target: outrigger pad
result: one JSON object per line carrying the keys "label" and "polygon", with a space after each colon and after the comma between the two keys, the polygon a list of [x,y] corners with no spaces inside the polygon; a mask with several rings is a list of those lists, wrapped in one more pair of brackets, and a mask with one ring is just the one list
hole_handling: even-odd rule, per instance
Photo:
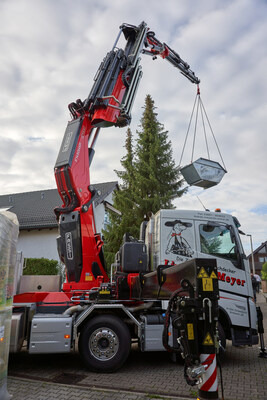
{"label": "outrigger pad", "polygon": [[221,166],[218,162],[202,158],[199,159],[188,165],[182,168],[180,171],[186,181],[189,185],[202,187],[206,189],[216,185],[220,182],[227,171]]}

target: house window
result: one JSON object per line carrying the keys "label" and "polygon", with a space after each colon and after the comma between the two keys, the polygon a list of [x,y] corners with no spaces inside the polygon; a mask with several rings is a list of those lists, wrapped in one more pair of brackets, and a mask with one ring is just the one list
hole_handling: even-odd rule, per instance
{"label": "house window", "polygon": [[106,230],[108,225],[110,224],[109,212],[105,211],[104,218],[104,229]]}
{"label": "house window", "polygon": [[259,257],[259,262],[264,263],[266,260],[267,262],[267,257]]}

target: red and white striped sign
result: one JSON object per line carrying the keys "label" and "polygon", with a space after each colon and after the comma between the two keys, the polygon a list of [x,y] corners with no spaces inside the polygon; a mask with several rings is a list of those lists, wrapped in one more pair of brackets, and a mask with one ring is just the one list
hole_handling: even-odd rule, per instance
{"label": "red and white striped sign", "polygon": [[201,364],[205,367],[205,372],[203,375],[203,382],[199,385],[199,389],[204,392],[217,392],[218,390],[217,369],[217,367],[216,354],[201,354],[200,356],[200,360]]}

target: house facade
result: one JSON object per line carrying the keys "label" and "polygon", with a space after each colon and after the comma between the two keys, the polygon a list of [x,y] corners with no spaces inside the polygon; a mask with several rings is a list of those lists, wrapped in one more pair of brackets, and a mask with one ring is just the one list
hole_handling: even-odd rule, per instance
{"label": "house facade", "polygon": [[[58,226],[54,212],[54,208],[61,205],[62,201],[58,193],[57,189],[52,189],[48,190],[44,190],[29,192],[5,195],[0,196],[0,209],[7,209],[16,214],[19,222],[19,235],[17,247],[17,251],[21,251],[25,258],[45,258],[59,260],[57,249],[56,239],[58,235]],[[118,189],[118,183],[114,181],[93,185],[101,194],[94,203],[94,208],[96,228],[96,233],[101,233],[106,221],[107,210],[112,208],[112,199],[114,190]]]}
{"label": "house facade", "polygon": [[[255,272],[259,275],[261,274],[262,266],[266,261],[267,263],[267,241],[264,241],[259,247],[253,251],[253,255],[255,267]],[[251,269],[252,271],[252,257],[251,253],[248,257],[250,263]]]}

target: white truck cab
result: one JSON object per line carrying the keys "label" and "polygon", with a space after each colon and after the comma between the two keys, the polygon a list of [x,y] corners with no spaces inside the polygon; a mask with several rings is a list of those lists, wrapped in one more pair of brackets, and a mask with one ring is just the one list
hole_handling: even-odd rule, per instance
{"label": "white truck cab", "polygon": [[151,218],[146,227],[145,240],[148,249],[150,268],[152,272],[159,264],[171,265],[178,264],[193,258],[216,258],[217,264],[220,295],[219,305],[220,311],[219,317],[221,336],[231,340],[234,346],[258,344],[256,306],[254,301],[249,264],[244,253],[238,230],[240,225],[235,217],[220,212],[198,211],[169,209],[158,212]]}

